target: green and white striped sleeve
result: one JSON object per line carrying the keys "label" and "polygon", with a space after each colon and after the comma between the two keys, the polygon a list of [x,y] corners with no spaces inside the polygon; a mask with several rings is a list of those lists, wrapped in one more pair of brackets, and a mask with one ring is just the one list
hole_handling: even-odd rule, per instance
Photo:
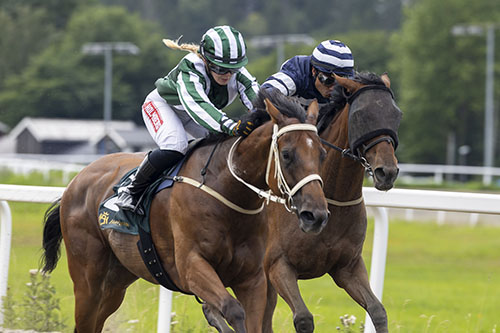
{"label": "green and white striped sleeve", "polygon": [[258,93],[259,89],[259,85],[255,77],[252,76],[245,67],[242,67],[238,73],[236,74],[237,86],[242,103],[250,110],[252,110],[253,106],[252,102],[256,97]]}
{"label": "green and white striped sleeve", "polygon": [[190,69],[190,71],[180,71],[177,77],[178,96],[181,102],[186,111],[195,122],[212,132],[224,132],[229,134],[236,124],[233,120],[226,116],[226,114],[214,106],[205,92],[204,86],[207,79],[200,71]]}

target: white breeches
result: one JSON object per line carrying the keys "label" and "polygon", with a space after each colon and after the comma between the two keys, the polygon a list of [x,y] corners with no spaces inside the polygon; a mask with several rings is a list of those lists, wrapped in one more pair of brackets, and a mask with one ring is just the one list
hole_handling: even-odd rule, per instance
{"label": "white breeches", "polygon": [[188,141],[195,138],[199,138],[207,136],[209,131],[197,123],[183,110],[179,110],[169,105],[159,94],[155,88],[146,98],[142,107],[142,115],[146,126],[150,134],[160,149],[174,150],[185,154],[188,146]]}

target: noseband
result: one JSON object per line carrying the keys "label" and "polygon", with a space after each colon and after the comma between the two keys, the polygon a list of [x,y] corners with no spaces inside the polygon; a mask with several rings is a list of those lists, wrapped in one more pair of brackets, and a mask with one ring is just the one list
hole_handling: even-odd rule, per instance
{"label": "noseband", "polygon": [[273,158],[275,163],[275,168],[274,177],[276,178],[280,194],[286,197],[279,197],[273,194],[271,190],[266,191],[258,188],[246,182],[237,175],[233,169],[232,164],[232,158],[234,153],[235,147],[240,143],[241,137],[237,139],[230,149],[227,160],[227,166],[234,178],[245,185],[261,197],[265,199],[268,204],[271,201],[283,204],[288,211],[292,212],[295,208],[293,205],[293,196],[304,186],[311,181],[318,180],[323,186],[323,184],[320,174],[312,174],[305,177],[301,180],[291,189],[286,180],[283,173],[279,158],[279,154],[278,141],[279,137],[288,132],[295,131],[312,131],[317,133],[317,127],[311,124],[294,124],[278,129],[278,125],[275,124],[273,128],[273,133],[266,171],[266,184],[269,184],[269,175]]}

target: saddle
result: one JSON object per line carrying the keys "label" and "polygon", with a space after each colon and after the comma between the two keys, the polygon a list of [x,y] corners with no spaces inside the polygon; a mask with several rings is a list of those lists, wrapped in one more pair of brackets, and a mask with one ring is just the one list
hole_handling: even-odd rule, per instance
{"label": "saddle", "polygon": [[151,236],[149,220],[151,203],[154,197],[159,191],[173,186],[175,177],[190,154],[194,149],[203,139],[192,141],[189,146],[188,151],[180,161],[170,169],[165,171],[160,178],[149,186],[141,197],[138,204],[142,206],[144,214],[138,214],[131,211],[122,210],[115,204],[118,196],[117,192],[120,187],[128,185],[131,181],[131,176],[136,173],[137,167],[126,173],[117,184],[113,186],[114,194],[102,202],[99,207],[98,214],[98,218],[99,224],[102,229],[112,229],[121,232],[134,235],[139,235],[139,240],[137,244],[138,249],[145,264],[149,271],[159,284],[168,289],[173,291],[177,291],[191,295],[176,286],[162,266]]}

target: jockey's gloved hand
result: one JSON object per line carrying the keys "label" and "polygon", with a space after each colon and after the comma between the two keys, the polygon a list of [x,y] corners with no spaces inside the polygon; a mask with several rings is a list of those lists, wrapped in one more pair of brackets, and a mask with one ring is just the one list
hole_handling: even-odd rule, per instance
{"label": "jockey's gloved hand", "polygon": [[240,136],[245,137],[249,135],[255,128],[255,125],[250,121],[245,121],[239,120],[238,122],[231,131],[231,135],[234,136]]}

